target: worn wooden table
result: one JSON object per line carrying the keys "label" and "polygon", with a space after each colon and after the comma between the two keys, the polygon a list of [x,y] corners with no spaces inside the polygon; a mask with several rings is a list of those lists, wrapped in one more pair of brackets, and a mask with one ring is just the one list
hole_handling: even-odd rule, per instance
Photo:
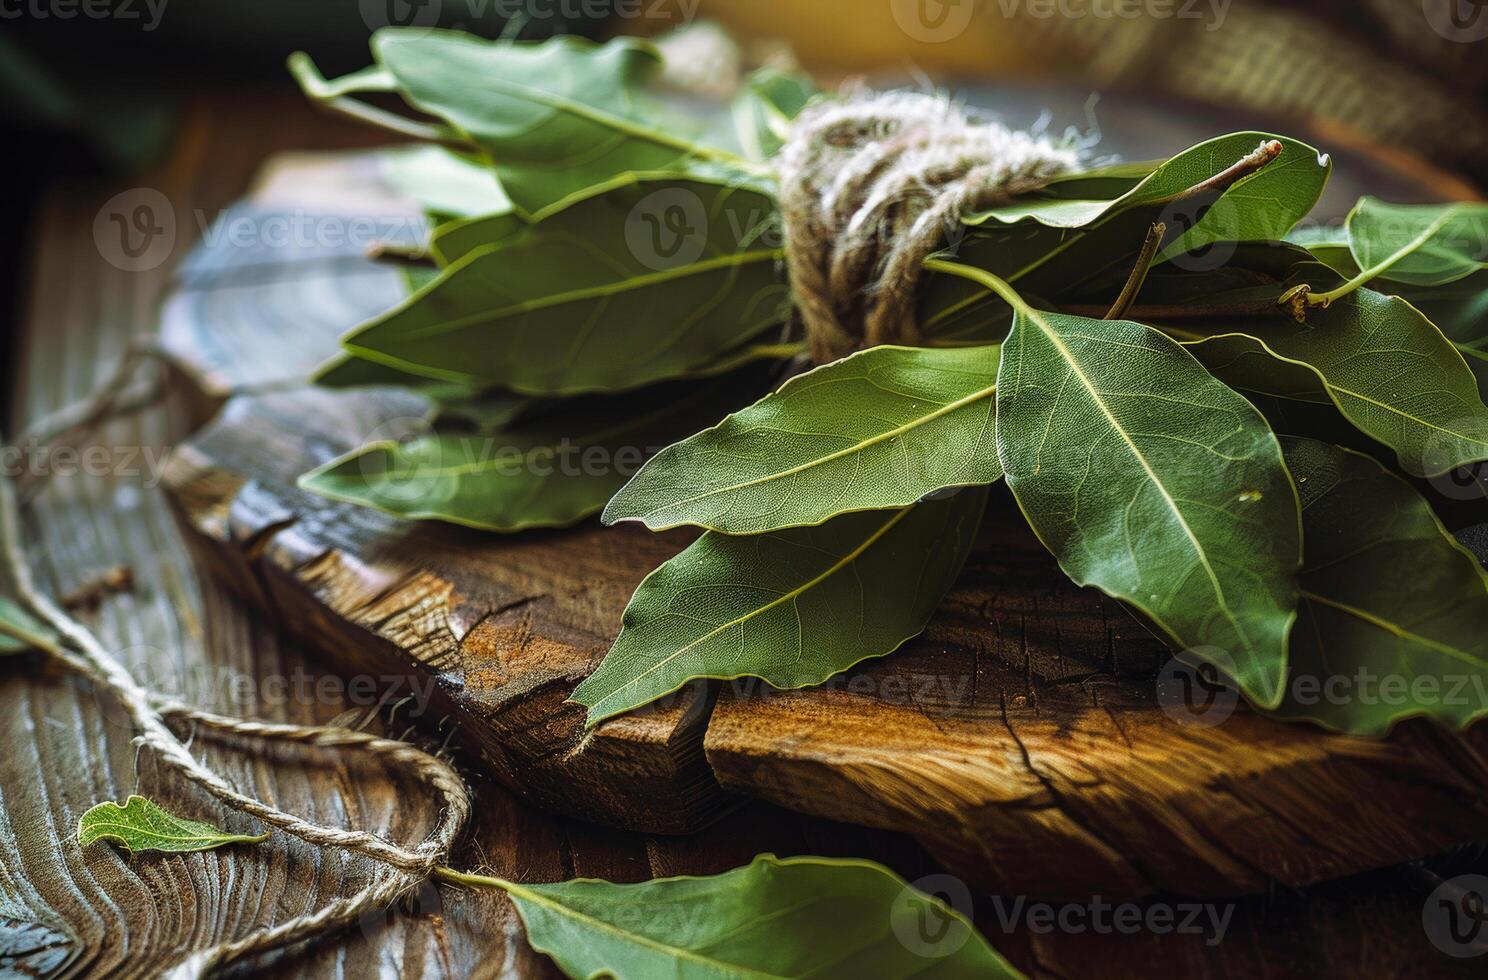
{"label": "worn wooden table", "polygon": [[[368,869],[359,861],[274,839],[262,847],[126,860],[108,846],[79,850],[72,837],[78,816],[91,804],[141,791],[239,831],[248,825],[173,780],[131,745],[132,734],[106,697],[39,661],[23,658],[0,671],[0,974],[157,976],[189,952],[303,912],[354,888]],[[57,474],[25,512],[28,550],[41,583],[56,595],[73,597],[75,612],[148,683],[206,707],[278,720],[342,723],[441,741],[439,720],[423,719],[416,730],[392,703],[373,703],[326,671],[319,660],[192,563],[158,485],[161,452],[181,442],[200,407],[177,397],[165,406],[110,425],[82,475],[60,456],[34,463]],[[127,181],[53,187],[42,204],[32,240],[21,357],[7,367],[14,418],[32,421],[85,394],[104,378],[131,338],[154,331],[174,267],[221,209],[240,196],[267,153],[277,148],[347,146],[367,138],[305,111],[296,97],[217,93],[190,106],[174,154],[156,171]],[[1184,976],[1477,975],[1471,961],[1450,961],[1435,952],[1420,929],[1422,904],[1443,873],[1472,869],[1472,854],[1431,866],[1411,865],[1299,890],[1215,902],[1232,917],[1221,942],[1206,935],[1031,930],[1016,908],[1017,896],[977,896],[973,908],[982,931],[1017,965],[1033,976],[1150,975],[1159,971]],[[857,828],[751,801],[697,836],[658,836],[614,830],[537,811],[479,775],[477,760],[456,756],[477,790],[476,818],[452,864],[533,882],[590,875],[619,880],[727,870],[761,851],[873,856],[912,880],[939,872],[936,862],[908,835]],[[553,967],[526,945],[512,907],[500,895],[428,889],[412,907],[369,918],[360,929],[259,965],[262,970],[303,975],[551,976]],[[403,841],[421,836],[432,816],[422,796],[362,760],[201,744],[198,750],[233,781],[284,808],[324,822],[366,827]],[[140,187],[158,189],[172,204],[176,240],[161,264],[133,272],[94,220],[112,195]],[[101,590],[94,585],[119,565],[132,570],[133,587]]]}

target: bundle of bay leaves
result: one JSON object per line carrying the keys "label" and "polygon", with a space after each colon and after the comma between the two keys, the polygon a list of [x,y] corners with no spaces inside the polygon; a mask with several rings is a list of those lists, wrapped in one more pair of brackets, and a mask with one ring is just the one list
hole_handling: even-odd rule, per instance
{"label": "bundle of bay leaves", "polygon": [[[793,316],[771,157],[817,92],[808,79],[773,69],[755,74],[720,119],[681,115],[648,87],[660,57],[644,41],[504,43],[443,31],[385,29],[374,36],[374,66],[329,82],[300,54],[291,66],[312,98],[429,141],[396,157],[392,171],[437,223],[406,301],[346,336],[344,356],[320,375],[323,385],[402,384],[420,389],[439,407],[432,432],[362,447],[303,476],[305,488],[394,513],[500,532],[571,524],[590,516],[707,531],[639,585],[606,660],[574,693],[593,724],[651,702],[694,678],[759,677],[781,689],[814,685],[866,658],[887,655],[923,628],[965,562],[993,483],[1004,479],[1031,526],[1072,580],[1120,598],[1187,660],[1222,670],[1257,709],[1358,734],[1381,734],[1399,719],[1423,714],[1460,728],[1488,711],[1488,578],[1441,516],[1477,513],[1486,489],[1472,468],[1487,459],[1488,205],[1398,206],[1365,197],[1340,228],[1301,227],[1329,179],[1330,161],[1310,145],[1252,131],[1213,138],[1159,163],[1112,165],[1064,176],[1006,205],[964,217],[926,268],[918,304],[923,347],[878,346],[802,371],[805,345]],[[1299,681],[1355,674],[1414,679],[1405,697],[1300,698]],[[424,118],[413,120],[357,98],[395,92]]]}

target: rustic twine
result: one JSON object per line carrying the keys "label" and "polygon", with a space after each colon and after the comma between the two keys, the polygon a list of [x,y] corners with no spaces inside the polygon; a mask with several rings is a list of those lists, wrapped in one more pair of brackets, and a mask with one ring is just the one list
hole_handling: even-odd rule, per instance
{"label": "rustic twine", "polygon": [[938,249],[967,212],[993,206],[1032,190],[1080,164],[1080,150],[973,115],[947,98],[912,92],[869,93],[861,90],[804,109],[777,157],[787,265],[795,304],[805,327],[811,355],[821,363],[866,347],[889,343],[915,344],[921,340],[915,316],[916,293],[923,261]]}
{"label": "rustic twine", "polygon": [[[19,514],[14,492],[8,480],[0,479],[0,543],[19,600],[57,632],[62,642],[48,652],[108,690],[125,709],[139,733],[135,741],[153,750],[162,762],[227,805],[313,845],[351,850],[384,865],[359,892],[333,901],[313,912],[195,953],[173,971],[173,976],[198,976],[239,959],[289,945],[356,922],[365,913],[386,907],[417,890],[443,862],[469,817],[470,803],[464,782],[447,763],[406,743],[341,728],[270,723],[221,716],[165,701],[140,686],[126,668],[86,630],[36,589],[20,546]],[[166,718],[192,723],[217,734],[280,741],[327,749],[351,748],[371,752],[435,789],[441,804],[436,826],[420,844],[410,849],[372,833],[316,824],[234,790],[226,780],[197,760],[169,727]]]}

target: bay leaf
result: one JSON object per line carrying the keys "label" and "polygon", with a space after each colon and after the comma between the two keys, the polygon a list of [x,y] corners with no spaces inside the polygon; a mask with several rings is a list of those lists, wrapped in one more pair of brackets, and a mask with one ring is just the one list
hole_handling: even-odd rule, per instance
{"label": "bay leaf", "polygon": [[33,649],[44,649],[56,641],[56,633],[51,627],[39,620],[20,605],[8,597],[0,596],[0,655],[18,653]]}
{"label": "bay leaf", "polygon": [[[438,520],[477,529],[504,532],[571,525],[599,511],[649,455],[723,412],[756,396],[762,385],[759,372],[745,371],[728,378],[703,382],[676,382],[618,396],[591,396],[544,407],[530,419],[522,418],[529,404],[512,404],[507,418],[491,418],[500,406],[457,406],[432,428],[399,441],[370,442],[301,476],[299,487],[329,498],[351,502],[405,518]],[[449,424],[454,420],[474,421],[477,431]]]}
{"label": "bay leaf", "polygon": [[110,801],[97,804],[83,814],[79,821],[78,840],[83,848],[100,840],[109,840],[132,854],[144,851],[180,853],[213,849],[232,843],[257,843],[266,840],[269,835],[243,835],[229,834],[208,823],[179,817],[143,796],[131,795],[124,805]]}
{"label": "bay leaf", "polygon": [[530,225],[492,245],[476,248],[445,269],[436,281],[384,315],[354,330],[344,340],[345,349],[361,358],[431,378],[547,396],[628,389],[690,372],[784,319],[788,295],[778,264],[781,257],[773,200],[753,192],[690,181],[665,181],[616,189]]}
{"label": "bay leaf", "polygon": [[586,706],[589,725],[649,703],[693,679],[757,677],[783,690],[815,685],[865,659],[889,654],[922,629],[963,566],[986,504],[986,488],[971,488],[906,508],[846,514],[819,525],[735,537],[709,531],[680,554],[660,566],[641,583],[625,611],[620,634],[596,671],[575,689],[570,699]]}
{"label": "bay leaf", "polygon": [[440,219],[463,218],[496,214],[511,215],[514,208],[492,170],[481,161],[448,148],[431,144],[417,144],[412,146],[391,148],[378,153],[377,162],[384,179],[398,192],[416,203],[423,211]]}
{"label": "bay leaf", "polygon": [[[1018,286],[1020,292],[1056,301],[1097,284],[1109,288],[1113,299],[1154,221],[1168,227],[1155,266],[1186,256],[1191,259],[1218,244],[1280,238],[1313,208],[1331,172],[1331,161],[1308,144],[1259,132],[1241,132],[1205,141],[1164,162],[1129,190],[1114,199],[1086,199],[1034,194],[967,217],[968,234],[945,252],[961,264],[980,268]],[[986,342],[998,342],[1006,329],[1007,308],[993,295],[955,276],[933,275],[927,278],[919,308],[925,334]],[[1222,174],[1264,142],[1279,141],[1282,153],[1267,165],[1223,189],[1195,193],[1193,189]],[[1207,269],[1219,260],[1207,254],[1197,263]]]}
{"label": "bay leaf", "polygon": [[766,67],[752,72],[730,106],[738,140],[750,158],[763,162],[773,158],[788,137],[791,122],[819,91],[810,77],[803,73]]}
{"label": "bay leaf", "polygon": [[659,452],[606,506],[605,522],[634,520],[656,530],[689,523],[729,534],[749,534],[820,523],[845,512],[905,506],[946,487],[993,483],[1002,476],[995,448],[994,396],[998,359],[998,348],[931,349],[884,346],[863,351],[790,379],[781,388],[709,429]]}
{"label": "bay leaf", "polygon": [[1234,386],[1273,395],[1317,401],[1330,399],[1358,429],[1397,452],[1401,467],[1416,476],[1436,476],[1488,457],[1488,415],[1475,378],[1458,350],[1423,315],[1403,299],[1360,288],[1322,309],[1309,310],[1307,323],[1300,324],[1284,316],[1244,318],[1185,344],[1213,374]]}
{"label": "bay leaf", "polygon": [[1275,712],[1283,717],[1310,720],[1329,728],[1358,735],[1381,735],[1404,717],[1427,716],[1459,729],[1488,713],[1488,580],[1480,563],[1447,532],[1425,500],[1406,483],[1366,456],[1313,440],[1283,437],[1282,444],[1301,497],[1305,540],[1298,621],[1291,638],[1288,695]]}
{"label": "bay leaf", "polygon": [[1356,266],[1370,279],[1382,277],[1417,286],[1443,285],[1488,269],[1488,204],[1466,202],[1430,205],[1395,205],[1367,196],[1359,200],[1346,219],[1348,245]]}
{"label": "bay leaf", "polygon": [[888,980],[934,975],[938,978],[1021,978],[1021,974],[999,956],[961,913],[937,898],[918,891],[887,869],[866,860],[762,855],[747,865],[714,876],[661,878],[635,884],[579,879],[550,884],[521,884],[480,876],[445,874],[446,881],[502,887],[515,903],[533,947],[551,957],[568,977],[644,980],[662,976],[684,980],[734,980],[833,976]]}
{"label": "bay leaf", "polygon": [[559,210],[578,199],[638,175],[696,177],[749,184],[767,192],[772,181],[767,169],[723,150],[690,141],[651,121],[638,103],[635,92],[660,65],[660,56],[648,42],[623,36],[601,45],[567,35],[538,43],[493,42],[455,31],[385,28],[373,35],[372,46],[377,61],[396,81],[403,96],[413,107],[442,119],[475,142],[494,167],[503,187],[520,212],[537,215]]}
{"label": "bay leaf", "polygon": [[1294,617],[1301,546],[1297,495],[1283,464],[1278,440],[1255,407],[1213,377],[1181,347],[1153,328],[1129,321],[1105,321],[1022,309],[1003,351],[997,390],[997,442],[1009,485],[1033,529],[1076,584],[1095,586],[1135,606],[1173,642],[1203,659],[1209,647],[1225,651],[1241,688],[1262,704],[1276,704],[1285,674],[1287,636]]}

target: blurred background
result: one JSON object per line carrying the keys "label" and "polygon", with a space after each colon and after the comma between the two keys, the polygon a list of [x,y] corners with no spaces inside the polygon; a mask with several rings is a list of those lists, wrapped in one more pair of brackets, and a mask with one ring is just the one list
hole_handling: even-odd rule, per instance
{"label": "blurred background", "polygon": [[[1283,130],[1333,150],[1342,178],[1323,210],[1337,211],[1362,190],[1403,199],[1476,196],[1488,175],[1488,0],[672,0],[113,0],[0,0],[0,73],[7,95],[0,108],[11,172],[4,186],[0,315],[8,352],[39,197],[47,186],[81,174],[129,175],[145,172],[181,145],[193,112],[207,117],[252,110],[262,149],[282,147],[302,101],[283,68],[287,53],[304,48],[330,76],[366,65],[368,34],[382,25],[442,26],[529,39],[558,33],[662,35],[686,27],[691,39],[674,41],[689,71],[673,79],[681,88],[705,94],[756,63],[798,62],[827,82],[860,73],[882,84],[943,84],[1023,125],[1037,123],[1101,134],[1099,152],[1137,159],[1165,155],[1212,134],[1243,128]],[[324,137],[333,144],[347,138],[329,126]],[[246,159],[259,147],[249,138],[240,149]],[[721,44],[716,24],[735,42]],[[302,141],[316,146],[314,129]]]}

